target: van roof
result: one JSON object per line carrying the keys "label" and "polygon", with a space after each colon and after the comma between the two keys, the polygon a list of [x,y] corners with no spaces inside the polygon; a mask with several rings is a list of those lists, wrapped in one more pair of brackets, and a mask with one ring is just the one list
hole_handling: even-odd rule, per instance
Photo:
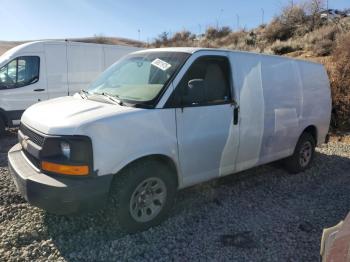
{"label": "van roof", "polygon": [[199,51],[220,51],[225,52],[240,53],[253,55],[262,56],[273,57],[277,57],[286,59],[295,60],[299,62],[311,63],[314,64],[321,65],[321,63],[318,63],[313,61],[290,57],[277,55],[260,53],[248,51],[244,51],[228,49],[218,48],[212,48],[192,47],[168,47],[164,48],[161,48],[145,49],[138,51],[134,52],[135,54],[139,53],[156,52],[179,52],[193,54]]}
{"label": "van roof", "polygon": [[16,54],[19,50],[21,50],[29,52],[41,52],[43,48],[43,44],[64,44],[68,42],[73,45],[83,45],[85,46],[90,45],[94,45],[107,46],[115,48],[129,48],[134,50],[138,49],[136,47],[123,45],[98,44],[73,41],[69,40],[39,40],[37,41],[33,41],[24,43],[16,46],[8,50],[4,53],[1,56],[2,61],[10,59],[12,59],[12,56]]}

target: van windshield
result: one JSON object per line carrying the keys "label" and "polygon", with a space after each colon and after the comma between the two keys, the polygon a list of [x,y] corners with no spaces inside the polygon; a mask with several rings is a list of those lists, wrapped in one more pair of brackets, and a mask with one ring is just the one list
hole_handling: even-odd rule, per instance
{"label": "van windshield", "polygon": [[157,98],[175,73],[184,63],[189,56],[187,53],[173,52],[146,52],[148,53],[133,54],[117,62],[100,75],[98,79],[89,86],[88,91],[91,94],[106,94],[117,97],[119,100],[124,101],[138,103],[150,102]]}

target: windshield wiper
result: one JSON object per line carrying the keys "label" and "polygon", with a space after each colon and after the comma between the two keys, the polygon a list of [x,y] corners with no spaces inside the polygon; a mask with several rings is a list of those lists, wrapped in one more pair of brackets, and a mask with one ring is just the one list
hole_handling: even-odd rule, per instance
{"label": "windshield wiper", "polygon": [[80,94],[82,98],[87,99],[89,94],[90,94],[87,90],[81,89],[79,93]]}
{"label": "windshield wiper", "polygon": [[122,106],[123,104],[124,103],[120,100],[118,95],[111,95],[107,93],[103,92],[101,93],[94,93],[100,95],[101,95],[107,98],[111,101],[117,104]]}

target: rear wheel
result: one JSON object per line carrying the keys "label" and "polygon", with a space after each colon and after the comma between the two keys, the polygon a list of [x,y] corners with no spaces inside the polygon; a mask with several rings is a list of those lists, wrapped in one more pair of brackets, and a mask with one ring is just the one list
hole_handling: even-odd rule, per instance
{"label": "rear wheel", "polygon": [[123,231],[130,232],[137,232],[159,224],[166,218],[171,207],[172,207],[176,192],[176,182],[175,177],[170,168],[161,162],[152,160],[147,160],[134,164],[118,174],[113,182],[111,190],[111,204],[117,216],[118,221],[121,226]]}
{"label": "rear wheel", "polygon": [[288,158],[284,161],[286,168],[290,173],[296,173],[301,172],[305,170],[310,167],[310,163],[311,164],[314,157],[315,149],[315,140],[311,134],[307,133],[303,133],[299,139],[299,140],[295,148],[293,155]]}

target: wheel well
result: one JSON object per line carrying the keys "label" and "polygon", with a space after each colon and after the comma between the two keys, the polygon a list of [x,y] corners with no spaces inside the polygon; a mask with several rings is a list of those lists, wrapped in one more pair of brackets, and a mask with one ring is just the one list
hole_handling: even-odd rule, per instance
{"label": "wheel well", "polygon": [[148,160],[158,161],[168,166],[173,172],[171,173],[174,177],[174,179],[176,183],[176,187],[178,187],[179,183],[179,179],[178,175],[177,168],[174,162],[170,157],[163,155],[158,154],[154,154],[154,155],[145,156],[137,159],[131,162],[125,166],[122,170],[131,166],[132,165],[134,165],[143,161],[150,161]]}
{"label": "wheel well", "polygon": [[303,133],[308,133],[312,135],[315,141],[315,142],[317,146],[317,128],[313,125],[312,125],[308,126],[308,127],[304,129]]}

